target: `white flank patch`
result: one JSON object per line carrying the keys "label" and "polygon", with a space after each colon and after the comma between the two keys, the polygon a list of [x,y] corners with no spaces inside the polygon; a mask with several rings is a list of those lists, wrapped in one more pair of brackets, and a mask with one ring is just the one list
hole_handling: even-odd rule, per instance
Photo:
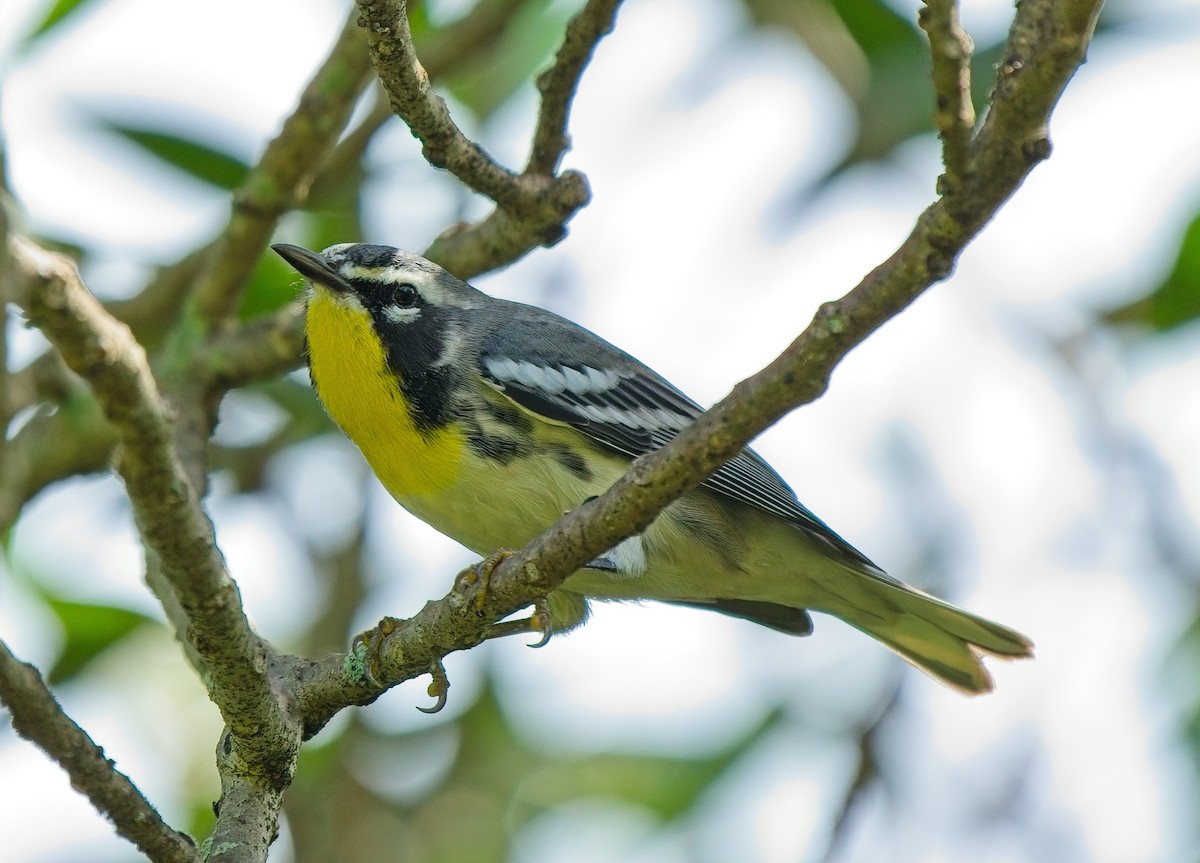
{"label": "white flank patch", "polygon": [[605,556],[614,563],[619,573],[623,576],[639,576],[646,571],[646,556],[641,536],[633,536],[622,541]]}

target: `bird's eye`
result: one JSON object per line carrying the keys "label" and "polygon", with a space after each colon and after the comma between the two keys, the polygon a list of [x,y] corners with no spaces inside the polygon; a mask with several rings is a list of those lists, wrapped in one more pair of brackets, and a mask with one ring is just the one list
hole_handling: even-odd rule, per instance
{"label": "bird's eye", "polygon": [[399,308],[411,308],[417,305],[419,294],[415,286],[409,283],[401,283],[394,287],[392,295],[392,303]]}

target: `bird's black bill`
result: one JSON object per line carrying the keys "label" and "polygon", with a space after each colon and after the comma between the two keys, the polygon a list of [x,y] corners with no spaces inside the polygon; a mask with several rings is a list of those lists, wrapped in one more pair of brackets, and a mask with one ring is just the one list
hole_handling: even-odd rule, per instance
{"label": "bird's black bill", "polygon": [[351,291],[351,286],[335,271],[331,268],[322,255],[296,245],[281,243],[272,245],[272,249],[300,274],[312,282],[320,284],[336,292],[343,293]]}

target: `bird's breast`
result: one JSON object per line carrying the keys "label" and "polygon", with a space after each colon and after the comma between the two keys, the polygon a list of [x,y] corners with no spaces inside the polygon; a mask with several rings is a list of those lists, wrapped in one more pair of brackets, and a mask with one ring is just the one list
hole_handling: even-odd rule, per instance
{"label": "bird's breast", "polygon": [[465,445],[463,434],[451,426],[419,430],[401,393],[399,380],[389,367],[384,349],[366,312],[346,307],[321,291],[316,291],[310,300],[306,318],[309,366],[315,390],[331,417],[358,446],[383,485],[399,500],[445,488],[457,479]]}

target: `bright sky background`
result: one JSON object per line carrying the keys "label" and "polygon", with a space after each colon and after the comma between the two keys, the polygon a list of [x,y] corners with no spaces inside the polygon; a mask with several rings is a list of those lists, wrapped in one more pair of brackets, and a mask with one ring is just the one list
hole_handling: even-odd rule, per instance
{"label": "bright sky background", "polygon": [[[910,671],[905,700],[910,805],[901,824],[879,816],[863,827],[862,860],[888,836],[904,860],[1133,862],[1180,859],[1196,800],[1160,691],[1163,655],[1193,610],[1143,546],[1144,499],[1101,441],[1112,437],[1153,453],[1174,476],[1186,515],[1200,521],[1200,397],[1200,347],[1194,328],[1136,349],[1086,329],[1088,313],[1135,296],[1166,271],[1186,219],[1200,206],[1200,2],[1160,0],[1160,21],[1098,43],[1053,119],[1054,153],[964,256],[957,273],[854,353],[836,372],[828,395],[772,428],[756,445],[815,512],[893,573],[1030,634],[1039,646],[1036,662],[993,666],[997,693],[967,701]],[[707,404],[773,357],[803,328],[820,302],[841,295],[895,248],[932,195],[939,154],[932,139],[907,144],[892,164],[854,169],[795,216],[788,210],[795,193],[837,161],[850,135],[851,111],[819,65],[782,37],[736,42],[732,5],[714,0],[627,0],[614,35],[601,46],[574,107],[570,164],[588,174],[595,200],[571,223],[569,239],[477,284],[495,294],[550,305],[619,344]],[[118,294],[146,266],[171,260],[216,230],[228,212],[220,194],[147,165],[119,143],[76,126],[78,110],[176,121],[251,159],[281,122],[340,25],[345,7],[328,0],[180,3],[109,0],[28,57],[7,57],[1,108],[13,182],[33,227],[108,247],[112,255],[86,274],[95,291]],[[537,652],[507,641],[447,662],[461,704],[488,661],[521,697],[506,706],[547,744],[685,752],[717,745],[782,698],[812,716],[869,713],[868,693],[846,684],[897,673],[897,660],[864,637],[824,617],[811,640],[797,641],[714,615],[647,605],[601,607],[588,627]],[[681,861],[703,846],[711,859],[798,860],[837,798],[852,752],[781,737],[721,789],[720,820],[664,840],[634,814],[617,811],[599,834],[584,812],[559,814],[536,825],[519,859],[542,863],[566,836],[589,851],[573,860]],[[217,483],[211,504],[224,550],[253,617],[267,636],[286,641],[321,599],[310,572],[280,536],[284,525],[334,538],[357,507],[361,463],[347,443],[330,439],[307,444],[304,476],[289,475],[289,504],[231,498]],[[113,686],[67,686],[59,693],[69,711],[173,819],[179,773],[212,785],[212,766],[177,753],[177,738],[217,739],[218,721],[166,639],[126,646],[159,687]],[[16,549],[76,590],[152,609],[116,481],[74,483],[41,496],[20,524]],[[128,859],[128,849],[30,744],[0,737],[0,832],[12,862]],[[371,152],[382,175],[363,239],[419,249],[453,218],[459,203],[419,161],[415,142],[397,125]],[[409,573],[405,583],[379,584],[364,627],[382,613],[405,614],[445,591],[445,580],[468,556],[373,491],[374,549],[383,567]],[[958,790],[990,787],[1033,752],[1037,838],[964,831]],[[24,659],[46,663],[55,655],[55,634],[13,578],[0,579],[0,633]],[[520,163],[535,103],[528,93],[479,133],[501,161]],[[402,728],[430,722],[411,708],[426,701],[423,681],[406,685],[366,711],[367,721]],[[920,567],[924,535],[952,531],[946,584],[930,584]],[[1007,26],[1009,3],[964,1],[964,18],[980,40]],[[6,0],[0,10],[0,51],[45,3]],[[255,435],[245,402],[222,433]],[[18,351],[33,351],[37,336],[14,329]],[[22,776],[19,800],[3,777]]]}

